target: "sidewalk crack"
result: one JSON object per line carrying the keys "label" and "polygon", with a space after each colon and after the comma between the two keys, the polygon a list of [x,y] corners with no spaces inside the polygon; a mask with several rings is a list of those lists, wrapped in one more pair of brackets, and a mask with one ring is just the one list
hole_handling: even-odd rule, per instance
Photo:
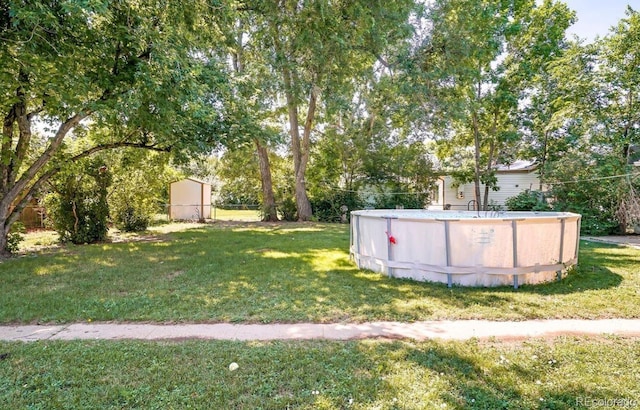
{"label": "sidewalk crack", "polygon": [[65,324],[67,325],[62,325],[58,326],[58,330],[53,332],[47,337],[41,340],[50,340],[54,337],[63,332],[67,330],[73,324]]}

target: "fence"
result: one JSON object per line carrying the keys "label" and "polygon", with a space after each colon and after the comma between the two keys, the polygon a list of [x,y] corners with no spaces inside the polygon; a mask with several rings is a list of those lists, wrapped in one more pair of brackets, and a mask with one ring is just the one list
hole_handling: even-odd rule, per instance
{"label": "fence", "polygon": [[43,207],[31,205],[27,205],[23,210],[18,221],[20,222],[28,229],[45,228],[46,211]]}
{"label": "fence", "polygon": [[[205,206],[205,212],[204,219],[215,221],[237,221],[252,222],[261,220],[261,214],[260,205],[254,204],[213,204],[210,206]],[[24,225],[26,229],[41,229],[46,227],[46,220],[47,216],[45,207],[29,205],[23,209],[19,221]],[[199,205],[172,205],[172,207],[184,207],[188,210],[184,214],[188,216],[179,219],[184,220],[198,221],[202,219]],[[153,217],[154,221],[170,221],[169,212],[169,204],[163,206],[164,212]]]}
{"label": "fence", "polygon": [[[165,211],[164,214],[167,220],[187,220],[196,221],[200,220],[225,221],[243,221],[248,222],[261,220],[261,207],[257,204],[219,204],[213,203],[210,205],[205,205],[202,210],[200,204],[184,205],[174,205],[164,204]],[[180,217],[172,217],[170,215],[180,215]]]}

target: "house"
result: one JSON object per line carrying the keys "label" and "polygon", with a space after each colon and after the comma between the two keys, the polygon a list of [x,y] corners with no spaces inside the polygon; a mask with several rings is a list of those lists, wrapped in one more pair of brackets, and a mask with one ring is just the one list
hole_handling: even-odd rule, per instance
{"label": "house", "polygon": [[[501,189],[497,191],[489,190],[489,205],[498,205],[504,207],[506,199],[517,195],[526,190],[541,190],[539,174],[537,170],[538,164],[532,161],[518,160],[509,165],[499,165],[496,169],[497,186]],[[455,186],[453,176],[440,176],[437,182],[437,194],[428,209],[437,210],[448,209],[457,210],[473,210],[475,206],[475,186],[473,182]],[[484,195],[485,186],[481,184],[481,194]],[[547,186],[543,186],[542,191],[547,190]]]}
{"label": "house", "polygon": [[211,218],[211,184],[192,178],[187,178],[171,183],[169,189],[169,219],[174,220],[202,220]]}

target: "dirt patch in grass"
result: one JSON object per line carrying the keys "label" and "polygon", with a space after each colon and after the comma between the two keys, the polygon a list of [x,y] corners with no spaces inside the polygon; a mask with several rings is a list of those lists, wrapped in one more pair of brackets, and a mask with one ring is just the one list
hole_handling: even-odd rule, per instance
{"label": "dirt patch in grass", "polygon": [[178,270],[170,273],[166,276],[168,280],[172,280],[184,274],[186,272],[183,270]]}

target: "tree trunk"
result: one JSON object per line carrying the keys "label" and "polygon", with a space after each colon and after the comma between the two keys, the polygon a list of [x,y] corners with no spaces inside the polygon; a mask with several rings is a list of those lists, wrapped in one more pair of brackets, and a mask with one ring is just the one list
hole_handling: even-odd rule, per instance
{"label": "tree trunk", "polygon": [[312,210],[310,202],[307,195],[305,175],[310,153],[310,139],[316,107],[317,98],[319,91],[315,85],[313,85],[310,92],[306,119],[301,147],[299,167],[296,171],[296,201],[299,221],[307,221],[311,219],[312,215]]}
{"label": "tree trunk", "polygon": [[474,155],[474,190],[476,205],[476,210],[483,210],[483,204],[481,196],[480,183],[480,138],[478,126],[478,121],[475,111],[472,115],[473,127],[474,146],[475,150]]}
{"label": "tree trunk", "polygon": [[539,179],[539,190],[542,191],[543,189],[543,182],[545,178],[545,169],[548,153],[548,147],[549,131],[545,130],[544,134],[542,155],[540,160],[540,164],[538,169]]}
{"label": "tree trunk", "polygon": [[267,148],[261,144],[258,139],[254,139],[258,156],[261,178],[261,182],[263,198],[262,221],[267,222],[278,222],[277,210],[274,193],[273,192],[272,179]]}
{"label": "tree trunk", "polygon": [[[492,139],[490,142],[489,156],[486,171],[488,177],[491,173],[494,160],[493,160],[495,148],[495,141]],[[483,210],[488,210],[489,198],[490,185],[485,180],[484,199],[483,203],[484,207]],[[495,126],[494,129],[495,131]]]}
{"label": "tree trunk", "polygon": [[301,141],[300,135],[298,113],[298,108],[293,91],[292,78],[292,72],[285,66],[282,71],[284,80],[285,90],[285,95],[287,103],[290,129],[291,143],[294,164],[295,186],[295,194],[297,214],[299,221],[306,221],[310,220],[312,213],[311,205],[307,195],[305,178],[306,170],[309,154],[310,135],[313,118],[315,111],[316,93],[313,89],[310,96],[309,107],[305,124],[303,140]]}
{"label": "tree trunk", "polygon": [[6,232],[2,231],[1,233],[0,231],[0,260],[9,258],[12,254],[7,250],[8,236],[8,232]]}
{"label": "tree trunk", "polygon": [[307,221],[311,219],[312,214],[312,210],[310,202],[307,195],[306,188],[306,183],[303,175],[299,177],[299,173],[296,173],[295,192],[296,202],[296,206],[298,217],[298,221]]}
{"label": "tree trunk", "polygon": [[[277,210],[273,188],[270,165],[267,148],[262,145],[258,139],[254,139],[256,150],[258,156],[261,179],[261,184],[263,197],[262,212],[262,221],[267,222],[278,222]],[[244,72],[244,59],[242,39],[243,34],[242,27],[242,22],[238,21],[238,34],[236,40],[236,48],[232,55],[233,66],[236,73],[240,74]]]}
{"label": "tree trunk", "polygon": [[3,207],[0,210],[0,259],[4,259],[10,256],[10,252],[7,250],[8,238],[9,231],[12,226],[6,224],[8,218],[9,212],[9,207]]}

